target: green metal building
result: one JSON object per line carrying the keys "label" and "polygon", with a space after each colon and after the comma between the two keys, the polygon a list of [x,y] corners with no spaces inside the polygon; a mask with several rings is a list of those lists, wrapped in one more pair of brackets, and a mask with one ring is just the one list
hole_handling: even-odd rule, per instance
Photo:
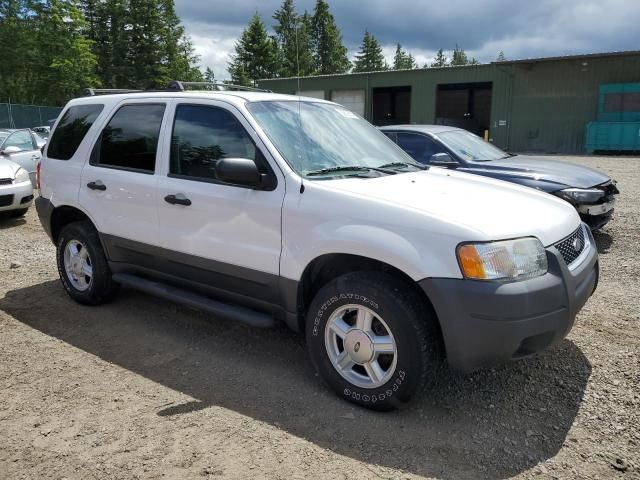
{"label": "green metal building", "polygon": [[299,94],[335,101],[344,105],[377,125],[412,123],[440,124],[458,126],[482,135],[487,131],[489,139],[499,146],[510,151],[577,154],[585,152],[586,126],[597,118],[600,85],[608,84],[640,82],[640,51],[630,51],[508,61],[481,65],[332,75],[298,78],[285,78],[261,80],[258,86],[280,93]]}

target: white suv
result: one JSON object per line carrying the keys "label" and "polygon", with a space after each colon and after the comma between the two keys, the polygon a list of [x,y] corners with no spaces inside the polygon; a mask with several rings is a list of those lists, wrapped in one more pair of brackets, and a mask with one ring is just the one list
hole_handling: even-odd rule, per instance
{"label": "white suv", "polygon": [[43,226],[56,245],[59,274],[67,293],[78,302],[95,305],[112,299],[119,285],[132,287],[255,326],[268,327],[277,319],[306,334],[311,360],[322,377],[342,397],[373,409],[388,409],[400,405],[431,380],[433,369],[443,355],[454,369],[466,371],[529,355],[560,341],[567,335],[577,314],[595,288],[598,276],[597,252],[590,232],[567,202],[513,184],[417,164],[377,129],[342,106],[321,100],[253,91],[166,92],[99,95],[70,101],[54,128],[39,171],[41,192],[36,204]]}

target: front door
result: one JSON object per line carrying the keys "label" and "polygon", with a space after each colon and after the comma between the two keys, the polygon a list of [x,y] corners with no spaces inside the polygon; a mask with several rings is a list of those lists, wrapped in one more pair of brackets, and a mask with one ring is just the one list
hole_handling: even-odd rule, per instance
{"label": "front door", "polygon": [[[207,286],[275,304],[281,249],[281,208],[285,192],[283,175],[273,161],[265,156],[268,152],[240,113],[233,107],[223,102],[202,100],[186,103],[175,102],[172,124],[167,126],[168,153],[163,174],[159,176],[158,190],[159,236],[172,262],[171,274],[202,283]],[[243,158],[255,161],[260,171],[272,180],[269,190],[253,189],[221,182],[216,179],[215,166],[219,158]]]}

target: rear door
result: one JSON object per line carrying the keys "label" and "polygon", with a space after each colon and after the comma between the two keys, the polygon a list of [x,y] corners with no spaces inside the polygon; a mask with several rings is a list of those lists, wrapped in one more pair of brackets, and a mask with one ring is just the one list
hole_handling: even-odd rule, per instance
{"label": "rear door", "polygon": [[157,192],[156,159],[159,155],[159,137],[166,109],[166,103],[156,99],[124,101],[116,107],[102,129],[92,149],[89,162],[83,167],[79,203],[89,214],[102,236],[111,260],[138,264],[140,259],[146,258],[149,245],[158,245],[158,221],[156,199]]}

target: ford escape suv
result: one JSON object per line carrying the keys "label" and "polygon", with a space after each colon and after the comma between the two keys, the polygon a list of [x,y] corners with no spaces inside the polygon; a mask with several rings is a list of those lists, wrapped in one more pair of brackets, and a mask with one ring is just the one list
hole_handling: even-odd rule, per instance
{"label": "ford escape suv", "polygon": [[421,166],[363,118],[332,102],[256,91],[169,91],[104,95],[74,99],[65,108],[53,130],[39,170],[40,195],[35,202],[43,226],[56,246],[59,275],[66,292],[79,303],[95,305],[111,300],[120,286],[134,288],[211,312],[220,317],[266,328],[278,320],[305,334],[312,364],[336,394],[363,406],[381,410],[400,406],[429,381],[441,354],[455,370],[468,371],[533,354],[564,339],[598,281],[597,253],[592,234],[568,203],[521,186],[459,172]]}

